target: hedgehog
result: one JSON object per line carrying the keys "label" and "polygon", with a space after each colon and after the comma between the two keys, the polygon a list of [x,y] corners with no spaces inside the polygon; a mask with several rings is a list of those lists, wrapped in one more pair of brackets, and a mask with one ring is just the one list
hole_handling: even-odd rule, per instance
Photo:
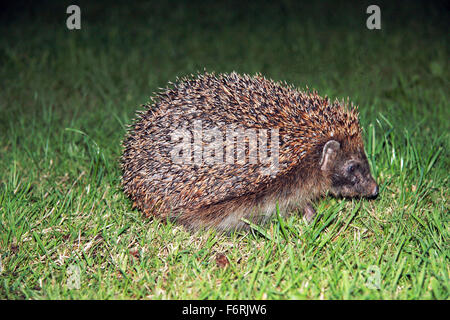
{"label": "hedgehog", "polygon": [[121,158],[122,184],[125,193],[145,216],[175,221],[190,229],[213,228],[222,231],[246,229],[252,224],[263,224],[275,214],[285,215],[294,212],[302,212],[307,222],[312,222],[317,215],[312,202],[328,194],[340,198],[377,198],[379,188],[371,174],[365,151],[357,107],[347,100],[331,102],[329,98],[319,96],[316,90],[299,90],[285,82],[276,82],[261,75],[217,74],[204,72],[176,80],[151,98],[129,128],[123,143],[123,154]]}

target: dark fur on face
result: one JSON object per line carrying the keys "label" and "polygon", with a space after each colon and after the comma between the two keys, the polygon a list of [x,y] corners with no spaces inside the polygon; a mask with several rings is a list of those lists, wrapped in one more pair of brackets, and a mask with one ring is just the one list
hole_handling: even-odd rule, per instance
{"label": "dark fur on face", "polygon": [[322,169],[329,172],[331,179],[330,193],[337,197],[347,197],[345,198],[359,197],[376,198],[379,190],[378,186],[371,174],[369,164],[366,156],[363,150],[356,151],[350,154],[343,152],[338,142],[331,140],[324,147],[322,163]]}

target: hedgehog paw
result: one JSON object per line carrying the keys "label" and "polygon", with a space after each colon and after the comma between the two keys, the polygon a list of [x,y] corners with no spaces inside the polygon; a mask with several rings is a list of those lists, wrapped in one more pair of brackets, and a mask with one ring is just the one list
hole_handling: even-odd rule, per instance
{"label": "hedgehog paw", "polygon": [[306,218],[307,223],[311,223],[314,219],[316,215],[316,211],[315,210],[312,206],[312,204],[308,203],[303,210],[305,220]]}

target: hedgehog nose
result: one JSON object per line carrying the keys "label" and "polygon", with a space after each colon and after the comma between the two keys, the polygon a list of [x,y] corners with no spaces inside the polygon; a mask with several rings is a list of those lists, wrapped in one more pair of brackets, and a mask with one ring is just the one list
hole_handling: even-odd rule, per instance
{"label": "hedgehog nose", "polygon": [[379,188],[377,184],[375,184],[375,185],[370,196],[370,198],[374,199],[378,196],[379,192]]}

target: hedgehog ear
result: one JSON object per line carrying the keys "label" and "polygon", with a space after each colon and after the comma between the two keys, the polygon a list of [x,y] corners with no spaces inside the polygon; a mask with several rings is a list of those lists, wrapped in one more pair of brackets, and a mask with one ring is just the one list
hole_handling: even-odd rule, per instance
{"label": "hedgehog ear", "polygon": [[322,157],[320,163],[321,170],[326,171],[324,170],[328,170],[331,168],[334,161],[340,148],[340,143],[334,140],[330,140],[325,144],[323,148]]}

